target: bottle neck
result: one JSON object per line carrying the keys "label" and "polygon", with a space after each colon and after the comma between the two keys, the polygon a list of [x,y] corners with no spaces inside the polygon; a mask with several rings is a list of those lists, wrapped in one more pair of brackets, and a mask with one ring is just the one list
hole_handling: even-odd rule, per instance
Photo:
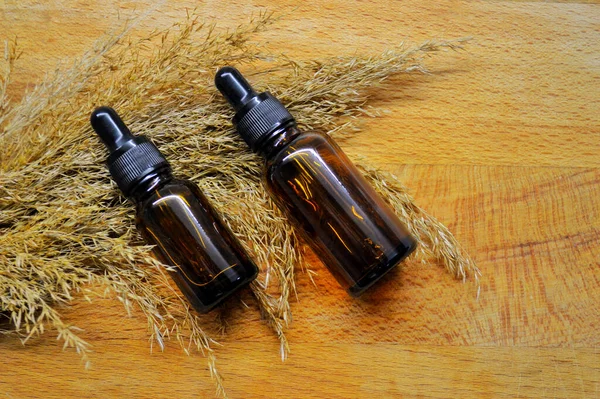
{"label": "bottle neck", "polygon": [[288,124],[281,128],[274,131],[266,141],[260,147],[257,152],[267,159],[269,159],[277,154],[299,135],[303,133],[298,128],[295,122]]}
{"label": "bottle neck", "polygon": [[170,168],[162,168],[147,175],[134,186],[128,196],[131,200],[137,203],[142,201],[154,191],[173,179],[172,173]]}

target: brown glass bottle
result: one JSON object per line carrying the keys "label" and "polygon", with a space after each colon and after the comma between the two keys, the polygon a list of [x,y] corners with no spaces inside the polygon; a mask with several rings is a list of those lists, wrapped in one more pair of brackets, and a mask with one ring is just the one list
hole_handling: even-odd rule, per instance
{"label": "brown glass bottle", "polygon": [[293,222],[310,246],[352,296],[358,296],[406,257],[415,249],[416,243],[391,209],[379,196],[333,140],[327,136],[315,133],[302,133],[297,127],[293,118],[277,100],[268,93],[256,94],[236,69],[225,67],[217,73],[216,82],[217,86],[237,111],[234,121],[240,133],[253,150],[263,155],[266,160],[266,184],[274,200]]}
{"label": "brown glass bottle", "polygon": [[172,267],[169,272],[183,294],[197,311],[203,313],[208,312],[237,290],[250,282],[257,276],[258,270],[239,243],[195,184],[189,181],[173,179],[169,165],[154,145],[145,138],[133,136],[113,110],[107,107],[101,107],[94,111],[91,118],[92,124],[111,152],[108,161],[111,174],[125,195],[136,204],[136,224],[142,235],[149,244],[155,245],[154,253],[161,262]]}

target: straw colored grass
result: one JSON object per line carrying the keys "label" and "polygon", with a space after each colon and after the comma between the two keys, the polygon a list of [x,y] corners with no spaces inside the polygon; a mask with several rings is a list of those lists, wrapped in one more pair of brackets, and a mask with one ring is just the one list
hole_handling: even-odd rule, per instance
{"label": "straw colored grass", "polygon": [[[412,48],[399,47],[375,56],[295,62],[277,54],[264,54],[251,41],[255,34],[269,27],[274,18],[265,13],[228,32],[190,18],[168,29],[134,41],[127,31],[103,39],[73,64],[55,72],[17,103],[10,103],[5,92],[18,55],[14,43],[7,44],[0,86],[0,313],[10,320],[2,332],[19,336],[24,342],[50,328],[56,330],[65,347],[74,347],[87,362],[88,344],[78,336],[77,329],[62,318],[58,309],[80,295],[93,299],[94,292],[87,287],[106,287],[105,294],[121,300],[127,311],[140,310],[148,317],[149,333],[161,348],[168,337],[178,340],[186,351],[197,350],[206,355],[219,395],[226,395],[215,365],[214,342],[203,330],[207,321],[194,313],[170,282],[163,265],[156,261],[135,231],[132,206],[120,194],[105,168],[106,151],[89,126],[89,114],[98,105],[114,106],[134,133],[150,136],[174,167],[174,174],[196,181],[261,267],[261,275],[251,288],[265,318],[281,341],[281,355],[284,359],[289,348],[284,333],[291,320],[291,299],[295,291],[294,274],[302,264],[302,245],[293,229],[268,196],[260,180],[262,160],[250,152],[231,127],[232,112],[213,87],[213,74],[222,65],[237,65],[247,72],[259,90],[269,89],[286,104],[302,126],[334,135],[343,144],[344,138],[360,132],[349,117],[366,116],[367,91],[392,74],[423,71],[422,58],[435,51],[457,48],[461,42],[431,42]],[[420,241],[421,255],[436,260],[459,279],[477,275],[477,268],[445,227],[416,205],[400,182],[369,165],[360,164],[366,175]]]}

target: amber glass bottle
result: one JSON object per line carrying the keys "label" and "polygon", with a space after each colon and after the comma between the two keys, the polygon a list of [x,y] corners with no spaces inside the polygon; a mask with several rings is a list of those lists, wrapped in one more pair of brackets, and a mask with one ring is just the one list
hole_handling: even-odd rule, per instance
{"label": "amber glass bottle", "polygon": [[280,102],[269,93],[257,94],[236,69],[225,67],[218,71],[215,80],[216,86],[236,110],[233,120],[240,134],[251,148],[266,158],[266,184],[275,202],[284,210],[314,251],[352,296],[358,296],[412,252],[417,244],[387,204],[382,200],[334,141],[327,136],[315,133],[303,133],[297,127],[294,119]]}
{"label": "amber glass bottle", "polygon": [[257,276],[258,270],[239,243],[208,202],[197,186],[188,181],[173,179],[169,164],[155,146],[144,136],[133,136],[113,109],[101,106],[92,113],[91,124],[111,153],[107,162],[112,176],[124,194],[136,204],[136,224],[142,235],[148,243],[155,245],[154,253],[161,262],[172,267],[170,274],[183,294],[198,312],[205,313],[212,309],[237,290],[250,282]]}

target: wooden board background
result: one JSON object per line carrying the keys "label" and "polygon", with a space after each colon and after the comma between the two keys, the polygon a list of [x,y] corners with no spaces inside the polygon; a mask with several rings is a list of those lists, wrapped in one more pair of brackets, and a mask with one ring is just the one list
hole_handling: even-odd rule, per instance
{"label": "wooden board background", "polygon": [[[262,37],[298,60],[342,54],[373,54],[404,41],[418,42],[431,38],[475,37],[467,52],[444,54],[428,61],[432,74],[397,78],[375,95],[374,104],[390,111],[381,118],[363,120],[364,132],[345,145],[349,154],[366,156],[374,163],[397,174],[424,208],[447,224],[474,257],[483,273],[480,298],[476,301],[474,285],[456,282],[437,267],[411,262],[361,300],[350,299],[319,264],[315,287],[300,272],[293,324],[288,334],[292,351],[288,362],[280,362],[277,340],[261,320],[248,293],[243,297],[250,309],[234,301],[225,312],[228,329],[217,349],[218,363],[231,398],[305,398],[490,397],[517,398],[561,397],[600,398],[600,73],[600,6],[594,2],[450,1],[318,0],[306,4],[293,1],[190,1],[10,0],[0,0],[0,37],[18,36],[23,55],[17,66],[12,94],[17,99],[63,58],[78,56],[100,35],[123,18],[158,8],[140,26],[141,32],[168,25],[184,17],[186,8],[231,27],[262,9],[295,11]],[[168,345],[165,352],[150,352],[144,317],[140,313],[127,317],[118,301],[99,300],[91,304],[77,303],[65,312],[69,321],[85,330],[82,335],[93,344],[92,368],[86,372],[73,351],[62,352],[51,332],[23,347],[18,340],[0,336],[0,398],[170,398],[213,397],[214,391],[202,355],[185,356],[175,342]]]}

